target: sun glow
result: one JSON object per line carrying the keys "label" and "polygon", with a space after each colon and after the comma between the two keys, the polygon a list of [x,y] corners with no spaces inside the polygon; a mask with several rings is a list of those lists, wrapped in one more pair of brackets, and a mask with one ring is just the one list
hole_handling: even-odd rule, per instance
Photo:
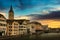
{"label": "sun glow", "polygon": [[43,20],[35,20],[41,23],[43,25],[48,25],[48,27],[53,28],[60,28],[60,21],[56,20],[47,19]]}

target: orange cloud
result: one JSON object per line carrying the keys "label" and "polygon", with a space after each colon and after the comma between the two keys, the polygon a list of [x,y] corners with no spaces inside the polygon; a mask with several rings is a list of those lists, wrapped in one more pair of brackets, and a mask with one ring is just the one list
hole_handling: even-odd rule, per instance
{"label": "orange cloud", "polygon": [[43,20],[34,20],[39,22],[43,25],[48,25],[48,27],[53,28],[60,28],[60,21],[51,19],[47,19]]}

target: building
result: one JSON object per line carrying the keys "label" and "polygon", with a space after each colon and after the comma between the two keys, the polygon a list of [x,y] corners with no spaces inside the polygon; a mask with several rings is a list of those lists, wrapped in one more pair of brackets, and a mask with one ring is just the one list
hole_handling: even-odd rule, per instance
{"label": "building", "polygon": [[16,35],[23,35],[24,33],[24,35],[28,33],[31,34],[37,33],[41,33],[44,29],[45,28],[46,29],[48,27],[45,26],[44,28],[41,23],[37,22],[33,21],[35,22],[30,22],[30,20],[22,19],[16,19],[18,20],[14,19],[14,12],[12,7],[11,5],[9,12],[8,18],[7,20],[4,16],[0,14],[0,20],[1,18],[0,23],[0,31],[1,35],[5,35],[9,36]]}
{"label": "building", "polygon": [[7,20],[7,35],[19,35],[19,23],[15,20]]}
{"label": "building", "polygon": [[9,17],[8,15],[9,20],[13,20],[14,18],[14,12],[12,6],[12,4],[9,11]]}
{"label": "building", "polygon": [[22,20],[24,21],[21,21],[19,28],[20,35],[21,34],[27,34],[27,30],[29,26],[28,27],[28,23],[31,21],[27,20]]}
{"label": "building", "polygon": [[42,24],[38,22],[30,22],[30,26],[29,24],[30,28],[29,27],[30,31],[30,34],[41,33],[39,32],[43,31]]}
{"label": "building", "polygon": [[6,20],[7,24],[7,35],[10,35],[8,36],[13,35],[18,35],[19,33],[19,23],[15,20],[14,19],[14,12],[12,6],[11,6],[9,11],[9,15],[7,21]]}
{"label": "building", "polygon": [[6,33],[6,25],[7,27],[6,18],[3,16],[5,15],[0,14],[0,36],[2,36],[6,35],[7,31]]}
{"label": "building", "polygon": [[23,20],[7,20],[7,34],[10,35],[17,35],[26,34],[27,32],[27,28],[28,26],[27,25],[29,21],[30,20],[21,19]]}
{"label": "building", "polygon": [[8,36],[13,35],[20,35],[28,33],[27,32],[27,25],[29,21],[29,20],[22,19],[18,20],[14,19],[14,12],[12,6],[11,6],[9,11],[9,15],[7,21],[7,34]]}

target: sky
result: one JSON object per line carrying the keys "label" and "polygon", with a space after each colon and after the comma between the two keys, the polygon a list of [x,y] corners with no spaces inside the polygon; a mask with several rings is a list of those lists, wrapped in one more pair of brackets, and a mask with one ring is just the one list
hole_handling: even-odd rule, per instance
{"label": "sky", "polygon": [[60,9],[60,0],[0,0],[0,12],[5,13],[6,13],[7,16],[8,14],[8,12],[11,5],[13,6],[13,10],[14,10],[15,17],[20,16],[28,15],[33,14],[43,14],[41,15],[49,14],[49,12],[54,11],[59,11]]}
{"label": "sky", "polygon": [[[43,24],[45,24],[52,28],[60,28],[59,25],[60,27],[60,0],[0,0],[0,13],[2,14],[7,18],[8,18],[8,14],[10,13],[8,13],[11,5],[12,5],[14,12],[14,16],[19,19],[19,18],[22,19],[22,18],[26,19],[36,20]],[[26,17],[26,15],[27,15],[27,16]],[[32,18],[33,19],[31,19],[31,18]],[[43,20],[42,21],[42,19],[43,19]],[[45,19],[45,20],[44,21],[44,19]]]}

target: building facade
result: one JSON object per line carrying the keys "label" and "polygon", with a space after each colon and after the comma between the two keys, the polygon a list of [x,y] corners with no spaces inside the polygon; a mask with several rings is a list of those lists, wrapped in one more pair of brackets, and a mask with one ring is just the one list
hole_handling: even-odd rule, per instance
{"label": "building facade", "polygon": [[5,15],[0,14],[0,34],[1,36],[6,35],[7,31],[6,33],[6,25],[7,27],[6,18],[3,16]]}
{"label": "building facade", "polygon": [[28,29],[30,30],[30,34],[35,34],[39,32],[43,31],[42,24],[38,22],[30,22],[28,26],[29,26]]}
{"label": "building facade", "polygon": [[20,35],[28,33],[27,32],[27,25],[29,21],[29,20],[22,19],[18,20],[14,19],[14,12],[12,6],[11,6],[9,11],[9,15],[7,21],[7,34],[8,36],[13,35]]}
{"label": "building facade", "polygon": [[28,26],[27,25],[29,21],[30,20],[21,19],[23,20],[7,20],[7,34],[8,36],[13,35],[20,35],[28,33],[27,32],[27,28]]}
{"label": "building facade", "polygon": [[18,35],[19,33],[19,23],[14,20],[7,20],[7,35],[10,35],[8,36],[13,35]]}
{"label": "building facade", "polygon": [[30,20],[22,19],[16,19],[18,20],[14,19],[14,12],[12,7],[11,5],[9,12],[8,19],[7,19],[2,15],[0,15],[0,20],[1,18],[0,23],[0,31],[2,34],[3,35],[11,36],[14,35],[24,35],[28,33],[30,34],[37,33],[41,32],[43,29],[42,24],[38,22],[30,22]]}

